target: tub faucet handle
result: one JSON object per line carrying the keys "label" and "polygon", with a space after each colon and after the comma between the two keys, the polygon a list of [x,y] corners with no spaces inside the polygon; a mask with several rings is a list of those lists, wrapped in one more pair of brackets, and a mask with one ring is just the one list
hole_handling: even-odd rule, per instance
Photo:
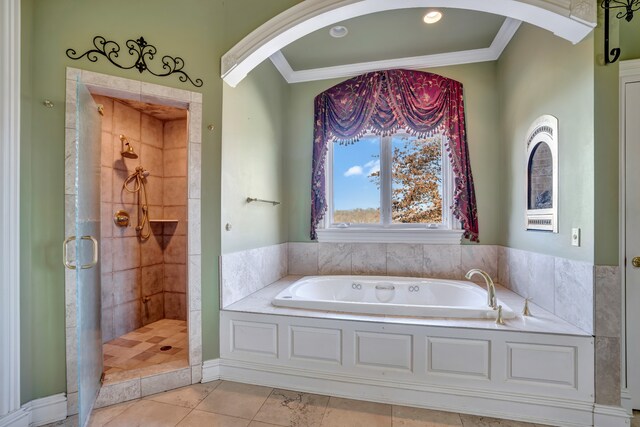
{"label": "tub faucet handle", "polygon": [[528,316],[526,317],[532,316],[531,312],[530,311],[528,301],[529,303],[530,298],[525,298],[523,310],[522,312],[523,316]]}
{"label": "tub faucet handle", "polygon": [[498,305],[497,310],[497,315],[495,323],[498,325],[505,325],[505,323],[503,319],[502,310],[502,305]]}

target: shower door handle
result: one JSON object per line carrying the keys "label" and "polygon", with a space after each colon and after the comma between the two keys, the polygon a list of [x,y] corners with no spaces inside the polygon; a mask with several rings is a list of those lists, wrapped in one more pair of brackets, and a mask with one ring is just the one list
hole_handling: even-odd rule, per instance
{"label": "shower door handle", "polygon": [[76,265],[72,263],[73,262],[68,259],[68,253],[67,249],[68,243],[69,243],[76,240],[76,236],[71,236],[67,238],[66,238],[63,243],[63,263],[66,268],[69,269],[75,270],[76,269]]}
{"label": "shower door handle", "polygon": [[[93,267],[97,264],[98,260],[98,243],[96,239],[92,236],[87,235],[80,238],[82,240],[88,240],[92,242],[93,246],[93,254],[92,259],[90,263],[81,265],[79,269],[88,269]],[[77,265],[73,261],[69,260],[68,256],[68,252],[67,248],[69,243],[76,240],[76,236],[70,236],[64,240],[63,245],[63,263],[66,268],[74,270],[77,269]]]}
{"label": "shower door handle", "polygon": [[86,235],[81,237],[81,240],[89,240],[92,242],[93,248],[93,252],[92,261],[88,264],[84,264],[79,267],[82,269],[88,269],[94,267],[98,262],[98,243],[96,239],[92,236]]}

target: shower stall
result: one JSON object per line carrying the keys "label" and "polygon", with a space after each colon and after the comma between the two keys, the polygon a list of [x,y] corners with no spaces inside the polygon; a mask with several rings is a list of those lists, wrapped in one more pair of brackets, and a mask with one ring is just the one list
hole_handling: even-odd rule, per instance
{"label": "shower stall", "polygon": [[85,425],[92,408],[98,408],[199,382],[202,378],[201,265],[201,190],[202,94],[73,68],[66,68],[64,234],[61,251],[65,268],[65,341],[67,414],[78,414],[78,425]]}
{"label": "shower stall", "polygon": [[111,376],[134,376],[157,371],[163,367],[174,368],[188,365],[187,300],[187,110],[95,95],[94,99],[102,113],[101,157],[101,269],[102,309],[101,318],[104,370],[107,379]]}

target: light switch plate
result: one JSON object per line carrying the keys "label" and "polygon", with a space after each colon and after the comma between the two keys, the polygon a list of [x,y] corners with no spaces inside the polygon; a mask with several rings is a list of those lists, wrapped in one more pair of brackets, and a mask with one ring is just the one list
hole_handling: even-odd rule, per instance
{"label": "light switch plate", "polygon": [[580,228],[572,228],[571,237],[571,242],[572,246],[576,246],[579,247],[580,245],[580,232],[581,232]]}

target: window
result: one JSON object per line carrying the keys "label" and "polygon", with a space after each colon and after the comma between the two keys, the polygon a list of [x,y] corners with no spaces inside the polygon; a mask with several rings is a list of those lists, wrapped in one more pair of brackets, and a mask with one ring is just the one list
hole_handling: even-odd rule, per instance
{"label": "window", "polygon": [[323,229],[318,230],[319,241],[363,241],[441,243],[460,243],[461,232],[453,220],[450,209],[452,194],[452,174],[444,146],[445,137],[441,135],[425,138],[420,138],[403,133],[386,136],[368,135],[351,144],[330,143],[327,156],[327,192],[328,208]]}

